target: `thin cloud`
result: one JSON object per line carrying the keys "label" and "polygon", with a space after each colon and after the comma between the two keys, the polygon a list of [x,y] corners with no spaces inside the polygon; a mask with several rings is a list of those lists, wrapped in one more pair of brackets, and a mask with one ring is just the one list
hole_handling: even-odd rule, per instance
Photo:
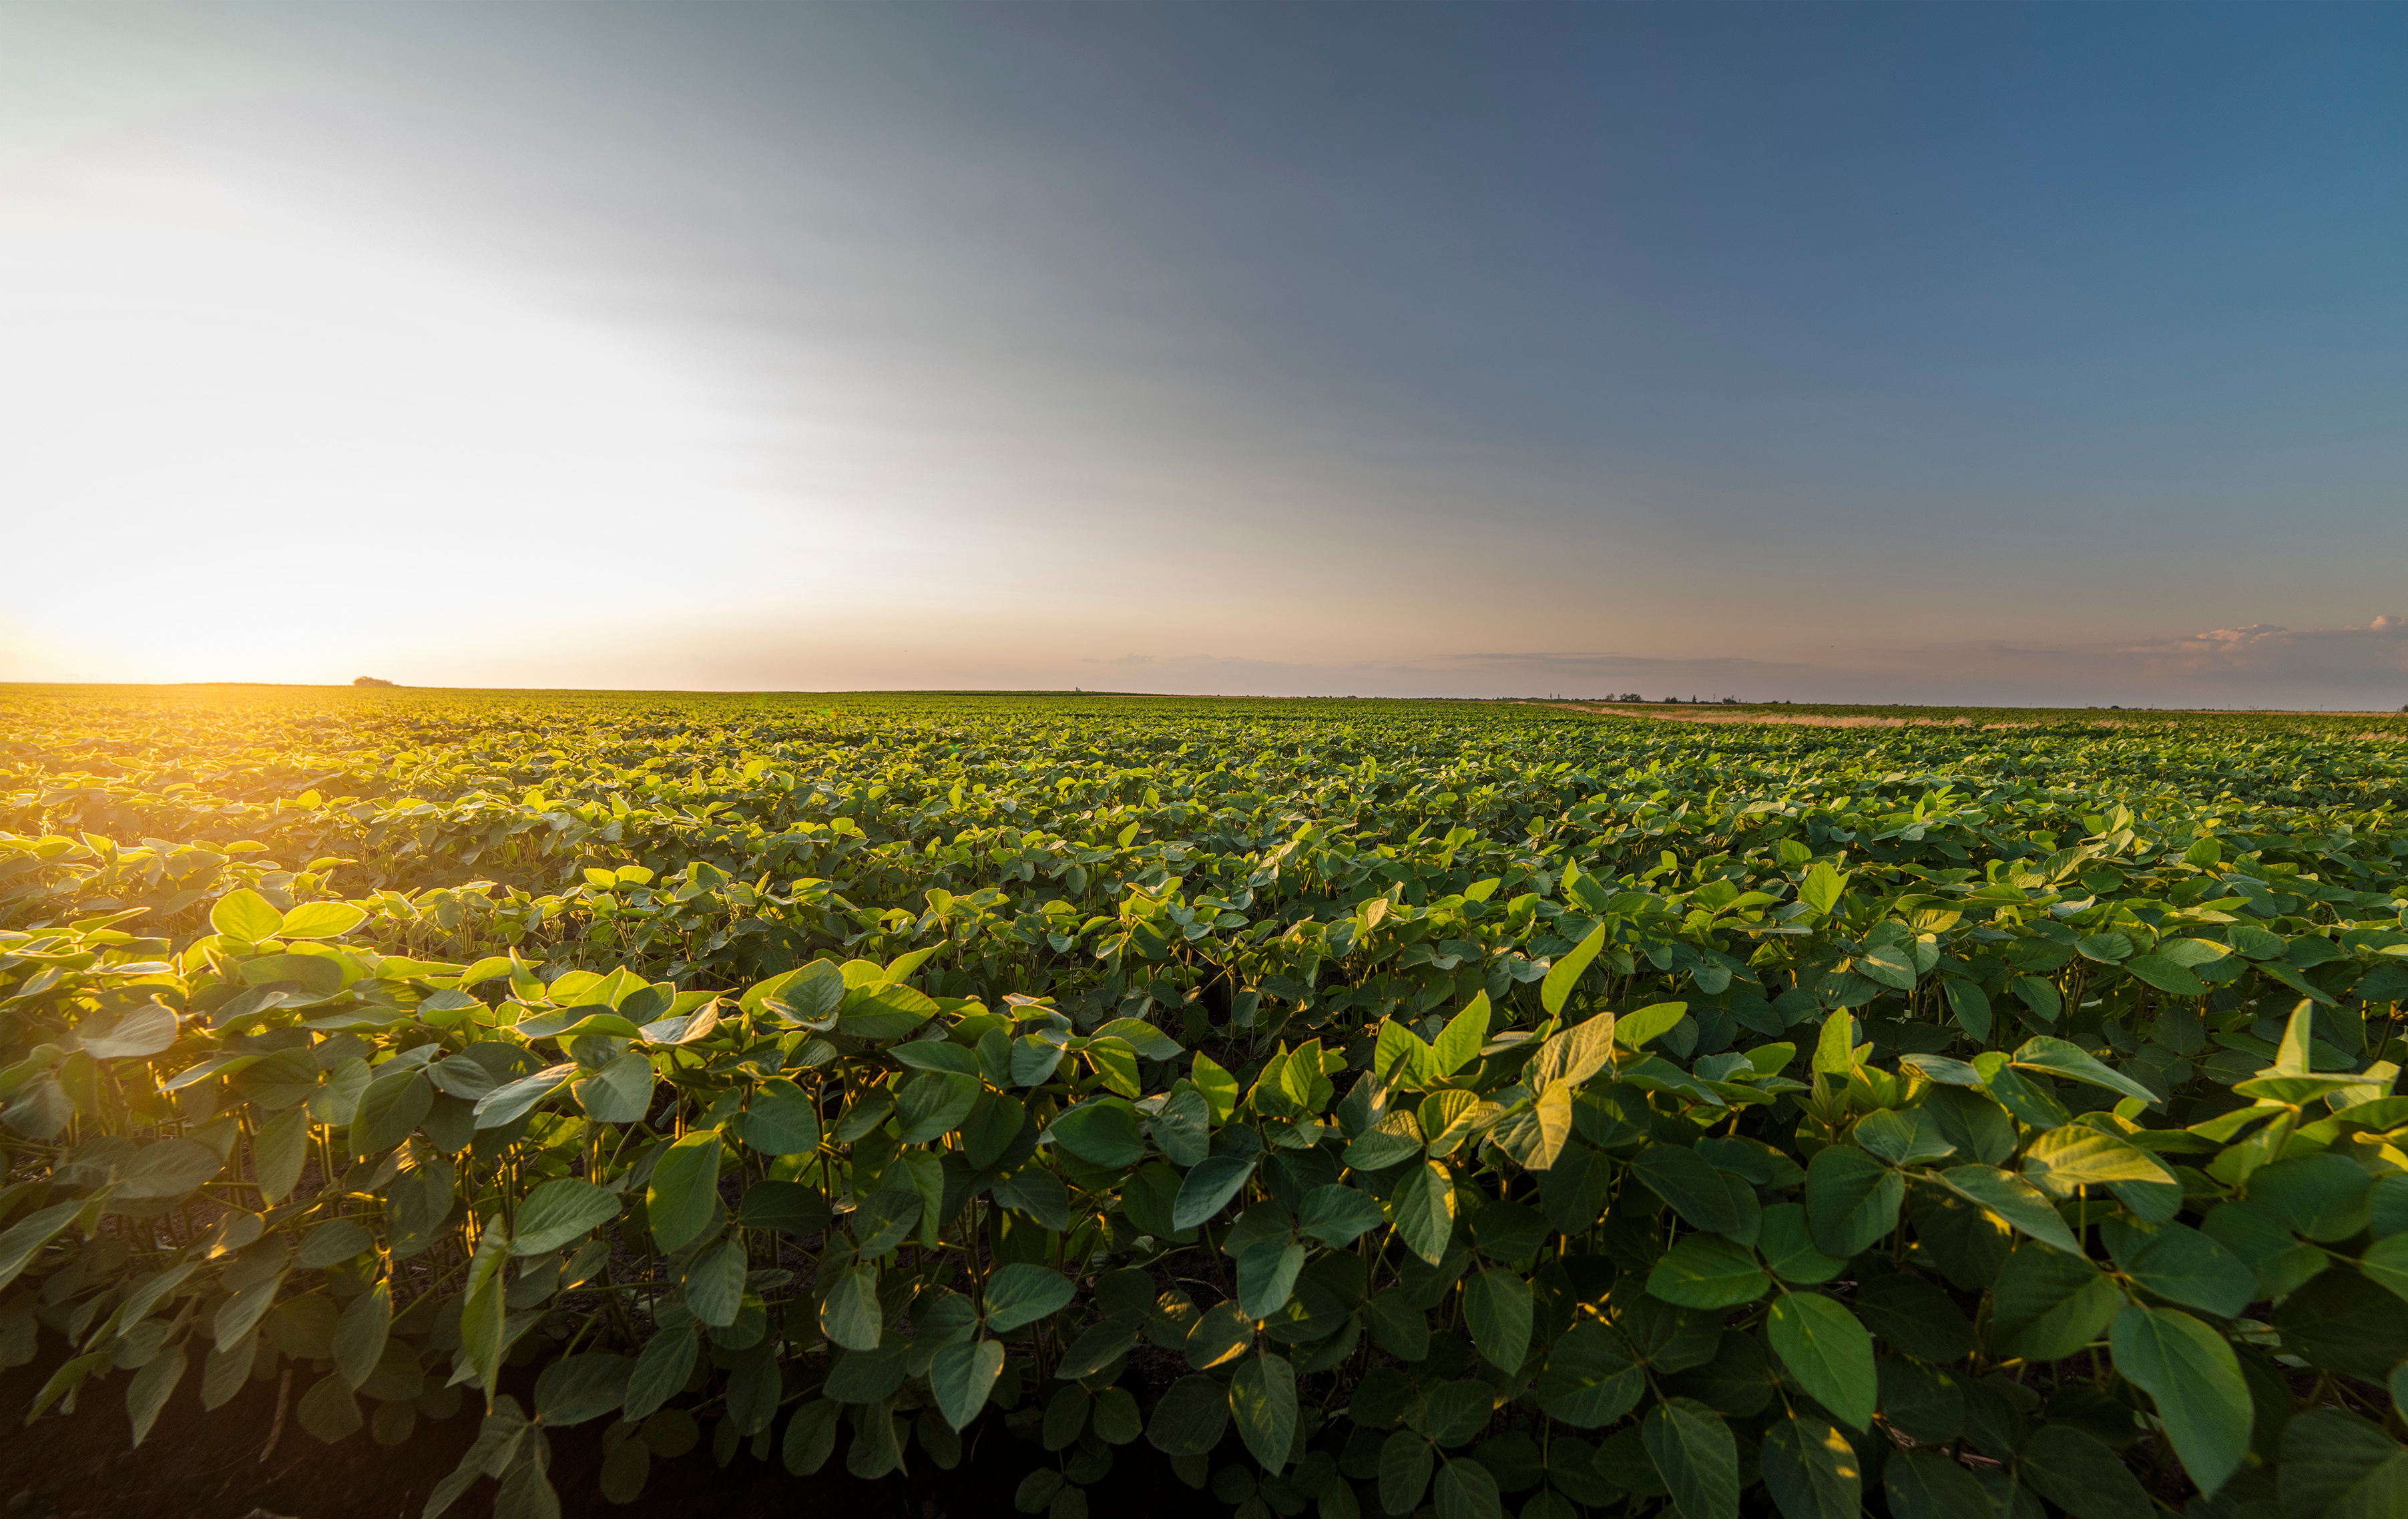
{"label": "thin cloud", "polygon": [[1468,653],[1451,656],[1451,662],[1462,667],[1484,670],[1517,669],[1557,677],[1613,681],[1627,679],[1723,680],[1775,677],[1811,668],[1802,664],[1715,656],[1685,657],[1636,656],[1604,652],[1536,652]]}
{"label": "thin cloud", "polygon": [[2272,624],[2248,624],[2131,645],[2118,652],[2140,658],[2151,670],[2167,673],[2338,677],[2342,676],[2408,673],[2408,614],[2384,614],[2362,625],[2300,630]]}
{"label": "thin cloud", "polygon": [[1120,681],[1137,681],[1156,689],[1187,693],[1291,695],[1342,693],[1399,695],[1517,695],[1544,690],[1584,695],[1643,687],[1722,695],[1752,682],[1758,685],[1811,667],[1799,665],[1722,657],[1671,658],[1565,652],[1503,652],[1448,654],[1430,661],[1293,662],[1204,654],[1165,656],[1138,653],[1094,657],[1082,662]]}

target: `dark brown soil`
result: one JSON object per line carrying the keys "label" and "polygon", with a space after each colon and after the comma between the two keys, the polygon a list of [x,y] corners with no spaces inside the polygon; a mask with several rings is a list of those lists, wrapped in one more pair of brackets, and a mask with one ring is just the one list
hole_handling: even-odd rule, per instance
{"label": "dark brown soil", "polygon": [[[0,1378],[0,1519],[242,1519],[257,1511],[292,1519],[418,1519],[432,1488],[455,1466],[476,1433],[481,1409],[474,1397],[451,1421],[423,1423],[404,1446],[380,1447],[365,1430],[332,1447],[319,1443],[288,1417],[266,1460],[261,1458],[275,1416],[277,1387],[258,1383],[215,1412],[203,1412],[192,1385],[179,1389],[139,1450],[132,1450],[122,1402],[125,1373],[85,1387],[77,1412],[21,1423],[56,1360],[49,1355]],[[1011,1496],[1026,1471],[1054,1462],[1035,1445],[1013,1439],[991,1414],[954,1471],[939,1470],[915,1447],[909,1475],[866,1483],[840,1470],[842,1452],[818,1475],[796,1479],[773,1455],[760,1462],[740,1452],[722,1469],[705,1444],[685,1457],[654,1463],[643,1495],[635,1505],[614,1509],[598,1492],[603,1420],[552,1434],[552,1474],[566,1516],[638,1514],[647,1519],[749,1519],[826,1513],[853,1519],[975,1519],[1013,1513]],[[1226,1507],[1182,1485],[1143,1443],[1118,1451],[1111,1475],[1089,1490],[1092,1513],[1141,1512],[1153,1519],[1226,1514]],[[447,1512],[461,1519],[482,1519],[490,1512],[496,1484],[483,1480]]]}

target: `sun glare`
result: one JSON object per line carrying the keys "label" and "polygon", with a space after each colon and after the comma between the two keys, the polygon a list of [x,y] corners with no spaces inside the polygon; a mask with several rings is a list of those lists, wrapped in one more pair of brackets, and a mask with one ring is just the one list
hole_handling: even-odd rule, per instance
{"label": "sun glare", "polygon": [[727,429],[687,384],[625,337],[366,234],[182,185],[122,183],[0,217],[0,508],[22,552],[0,618],[0,678],[327,680],[356,674],[344,664],[421,641],[427,650],[462,650],[539,623],[557,630],[657,594],[662,564],[644,545],[750,529],[759,509],[734,479]]}

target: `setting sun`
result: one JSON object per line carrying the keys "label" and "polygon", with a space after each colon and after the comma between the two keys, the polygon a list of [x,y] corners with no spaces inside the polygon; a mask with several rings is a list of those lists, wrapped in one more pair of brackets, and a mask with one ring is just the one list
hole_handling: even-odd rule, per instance
{"label": "setting sun", "polygon": [[608,602],[597,589],[641,578],[630,549],[676,523],[680,531],[741,529],[751,509],[730,478],[730,439],[669,367],[631,342],[368,230],[328,226],[271,204],[123,175],[79,196],[18,206],[0,224],[0,406],[10,441],[0,452],[0,499],[11,505],[11,558],[49,569],[12,585],[7,618],[34,641],[72,636],[78,676],[183,680],[260,678],[291,645],[342,649],[368,623],[421,623],[430,647],[449,642],[451,621],[477,611],[488,630],[527,620],[533,605],[494,606],[492,586],[507,580],[569,621]]}

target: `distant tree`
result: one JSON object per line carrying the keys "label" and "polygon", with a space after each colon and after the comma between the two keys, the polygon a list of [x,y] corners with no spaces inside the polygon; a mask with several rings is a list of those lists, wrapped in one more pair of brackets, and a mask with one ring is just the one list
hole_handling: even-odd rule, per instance
{"label": "distant tree", "polygon": [[363,675],[355,678],[351,683],[357,687],[392,687],[396,684],[393,681]]}

